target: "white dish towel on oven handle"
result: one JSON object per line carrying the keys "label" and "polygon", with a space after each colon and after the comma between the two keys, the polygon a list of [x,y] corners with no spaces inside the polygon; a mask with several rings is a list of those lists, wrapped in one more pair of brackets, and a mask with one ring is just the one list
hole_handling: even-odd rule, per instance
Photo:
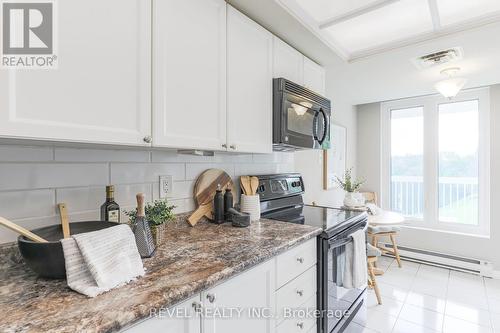
{"label": "white dish towel on oven handle", "polygon": [[367,281],[367,272],[366,249],[366,241],[365,230],[358,230],[352,234],[353,242],[348,243],[345,248],[346,262],[343,279],[343,287],[349,289],[356,288],[360,288],[366,285]]}

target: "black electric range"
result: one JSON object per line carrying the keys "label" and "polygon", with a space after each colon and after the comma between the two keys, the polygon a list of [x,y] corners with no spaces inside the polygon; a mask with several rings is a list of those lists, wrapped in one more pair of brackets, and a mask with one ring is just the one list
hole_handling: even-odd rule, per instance
{"label": "black electric range", "polygon": [[318,319],[318,333],[339,333],[345,331],[355,317],[365,305],[366,286],[359,288],[345,288],[343,282],[344,271],[346,267],[346,245],[353,241],[351,235],[358,230],[365,230],[367,226],[367,214],[363,212],[357,212],[328,207],[305,205],[303,201],[303,195],[305,188],[301,175],[296,173],[260,175],[258,192],[260,196],[262,217],[292,223],[305,224],[322,228],[323,230],[317,241],[317,275],[318,279],[317,294],[317,307],[322,314]]}

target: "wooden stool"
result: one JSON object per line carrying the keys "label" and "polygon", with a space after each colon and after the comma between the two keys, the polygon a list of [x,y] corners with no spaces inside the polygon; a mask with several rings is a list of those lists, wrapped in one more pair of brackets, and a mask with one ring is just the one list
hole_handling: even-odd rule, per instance
{"label": "wooden stool", "polygon": [[373,289],[374,289],[375,294],[379,305],[383,304],[382,303],[380,292],[376,281],[376,276],[374,270],[374,265],[376,262],[378,257],[376,256],[368,256],[367,259],[368,271],[369,275],[368,286]]}
{"label": "wooden stool", "polygon": [[[395,257],[400,269],[402,266],[395,238],[398,230],[390,231],[385,231],[375,232],[376,227],[372,228],[369,228],[368,233],[367,231],[368,236],[372,237],[372,245],[377,248],[381,250],[382,254],[390,254]],[[378,244],[379,237],[389,237],[393,246],[392,250]]]}

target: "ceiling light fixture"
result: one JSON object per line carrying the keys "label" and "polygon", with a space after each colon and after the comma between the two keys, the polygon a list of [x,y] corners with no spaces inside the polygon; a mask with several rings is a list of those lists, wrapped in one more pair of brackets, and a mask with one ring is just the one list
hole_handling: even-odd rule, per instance
{"label": "ceiling light fixture", "polygon": [[439,92],[445,97],[449,99],[455,97],[458,93],[466,84],[467,80],[464,78],[455,77],[460,70],[460,67],[453,67],[449,68],[443,69],[440,73],[447,76],[448,78],[444,80],[438,82],[434,85],[435,89]]}

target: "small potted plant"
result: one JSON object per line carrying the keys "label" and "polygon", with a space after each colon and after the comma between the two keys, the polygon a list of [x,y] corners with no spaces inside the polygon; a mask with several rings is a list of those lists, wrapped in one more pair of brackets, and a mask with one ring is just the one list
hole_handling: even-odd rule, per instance
{"label": "small potted plant", "polygon": [[[167,223],[173,220],[176,217],[172,210],[177,207],[173,205],[168,205],[167,200],[156,200],[152,203],[147,203],[145,206],[145,211],[146,219],[148,222],[156,245],[162,244],[163,238],[164,230]],[[125,213],[129,218],[129,224],[134,225],[137,213],[137,209],[129,211],[125,211]]]}
{"label": "small potted plant", "polygon": [[362,195],[358,192],[361,187],[364,184],[365,180],[352,179],[352,168],[350,168],[345,171],[343,179],[340,179],[337,175],[336,181],[340,188],[342,188],[345,192],[345,197],[343,202],[345,207],[358,207],[364,205],[364,201]]}

